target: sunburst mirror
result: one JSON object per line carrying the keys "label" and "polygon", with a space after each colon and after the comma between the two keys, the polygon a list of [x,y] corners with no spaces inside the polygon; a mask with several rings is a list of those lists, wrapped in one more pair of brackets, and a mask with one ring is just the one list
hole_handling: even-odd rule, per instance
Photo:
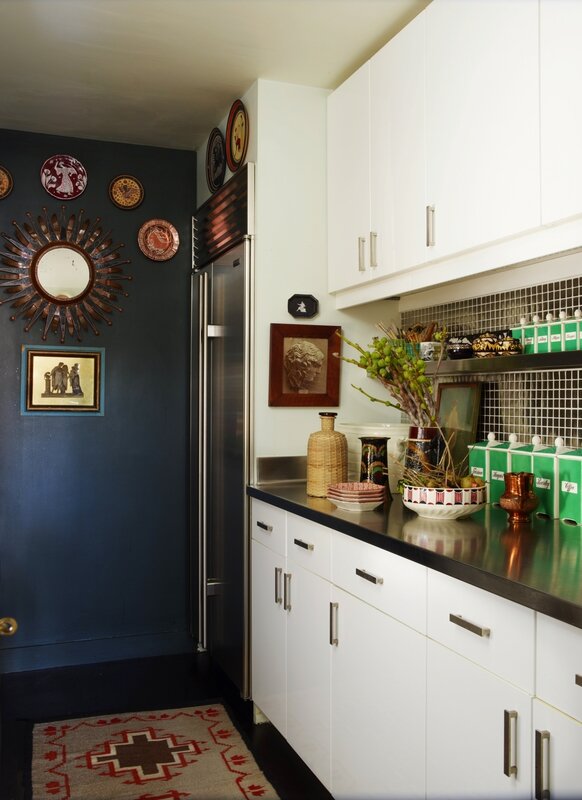
{"label": "sunburst mirror", "polygon": [[42,339],[46,340],[50,331],[60,336],[61,344],[68,334],[80,341],[83,333],[91,329],[95,335],[99,335],[97,323],[113,324],[110,316],[114,310],[121,312],[122,308],[118,304],[118,295],[128,297],[120,281],[130,281],[131,277],[123,274],[122,265],[131,263],[128,259],[122,260],[119,252],[124,244],[114,244],[110,233],[104,230],[98,216],[92,224],[86,217],[83,209],[68,216],[63,205],[60,212],[50,213],[46,206],[36,219],[27,211],[28,221],[20,225],[13,221],[14,235],[3,234],[5,252],[0,251],[0,284],[9,297],[0,301],[0,305],[8,303],[17,311],[9,318],[13,321],[19,317],[27,320],[24,330],[28,332],[39,320],[43,325]]}

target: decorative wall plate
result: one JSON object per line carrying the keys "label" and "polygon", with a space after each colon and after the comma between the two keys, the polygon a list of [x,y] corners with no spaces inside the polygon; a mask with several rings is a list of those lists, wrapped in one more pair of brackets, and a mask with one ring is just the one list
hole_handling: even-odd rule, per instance
{"label": "decorative wall plate", "polygon": [[68,200],[76,198],[85,190],[87,183],[87,173],[83,165],[75,158],[69,155],[54,155],[45,161],[41,169],[41,182],[45,190],[52,196],[60,200]]}
{"label": "decorative wall plate", "polygon": [[226,149],[227,165],[232,172],[236,172],[243,163],[247,152],[249,133],[248,115],[244,105],[239,98],[233,104],[229,113],[226,131]]}
{"label": "decorative wall plate", "polygon": [[139,206],[144,198],[144,190],[140,181],[132,175],[119,175],[112,180],[109,186],[109,196],[111,201],[118,207],[124,209],[133,209]]}
{"label": "decorative wall plate", "polygon": [[175,227],[167,221],[162,219],[151,219],[143,224],[138,233],[138,244],[143,254],[152,260],[157,261],[163,261],[168,260],[174,256],[178,249],[179,245],[179,236]]}
{"label": "decorative wall plate", "polygon": [[12,190],[13,186],[13,181],[12,176],[8,170],[4,167],[0,166],[0,200],[8,196]]}
{"label": "decorative wall plate", "polygon": [[208,141],[206,153],[206,171],[207,185],[212,193],[222,186],[224,180],[226,168],[226,164],[225,141],[221,131],[215,127],[211,132]]}

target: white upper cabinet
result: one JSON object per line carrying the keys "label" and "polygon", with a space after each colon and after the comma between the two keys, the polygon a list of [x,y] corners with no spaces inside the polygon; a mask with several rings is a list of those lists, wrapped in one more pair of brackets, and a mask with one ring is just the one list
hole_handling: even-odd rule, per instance
{"label": "white upper cabinet", "polygon": [[434,0],[427,9],[426,96],[427,132],[427,204],[434,207],[434,241],[428,260],[444,257],[533,229],[540,225],[539,144],[539,69],[538,0],[471,0]]}
{"label": "white upper cabinet", "polygon": [[370,257],[369,244],[370,222],[370,145],[369,122],[369,62],[356,72],[328,98],[327,131],[328,179],[328,262],[330,291],[342,289],[370,278]]}
{"label": "white upper cabinet", "polygon": [[582,34],[582,3],[571,0],[541,0],[540,10],[541,76],[541,158],[542,224],[557,222],[582,213],[582,150],[580,133],[582,129],[582,105],[579,101],[580,79],[582,72],[582,49],[580,45]]}
{"label": "white upper cabinet", "polygon": [[378,277],[408,268],[426,260],[425,198],[426,194],[425,55],[425,14],[421,13],[370,61],[370,74],[371,232],[376,234],[377,272]]}
{"label": "white upper cabinet", "polygon": [[349,289],[413,266],[426,258],[425,233],[425,205],[424,46],[424,14],[421,14],[333,93],[328,100],[328,233],[329,291]]}

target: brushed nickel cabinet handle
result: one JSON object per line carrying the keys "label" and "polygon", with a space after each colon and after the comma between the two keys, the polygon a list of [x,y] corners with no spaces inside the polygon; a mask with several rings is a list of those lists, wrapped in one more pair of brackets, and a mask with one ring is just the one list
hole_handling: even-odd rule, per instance
{"label": "brushed nickel cabinet handle", "polygon": [[375,576],[369,573],[365,570],[356,567],[355,571],[358,576],[374,584],[381,585],[385,582],[382,577]]}
{"label": "brushed nickel cabinet handle", "polygon": [[358,268],[360,272],[365,271],[365,237],[358,237]]}
{"label": "brushed nickel cabinet handle", "polygon": [[329,627],[329,641],[330,645],[337,646],[338,644],[338,639],[337,620],[339,604],[337,603],[330,602]]}
{"label": "brushed nickel cabinet handle", "polygon": [[284,595],[283,608],[287,611],[291,610],[291,577],[292,577],[290,573],[284,573]]}
{"label": "brushed nickel cabinet handle", "polygon": [[426,205],[426,246],[431,247],[435,245],[435,205]]}
{"label": "brushed nickel cabinet handle", "polygon": [[[535,733],[535,800],[550,800],[550,791],[546,777],[549,773],[549,754],[550,732],[546,730],[542,731],[536,730]],[[547,750],[547,760],[544,756],[544,750]]]}
{"label": "brushed nickel cabinet handle", "polygon": [[489,628],[479,626],[465,619],[461,615],[449,614],[449,621],[481,637],[489,637],[491,632]]}
{"label": "brushed nickel cabinet handle", "polygon": [[257,521],[256,523],[257,527],[258,527],[267,532],[272,532],[273,528],[272,526],[265,523],[261,521]]}
{"label": "brushed nickel cabinet handle", "polygon": [[294,544],[302,548],[311,551],[315,550],[314,549],[314,545],[310,543],[308,543],[300,539],[295,538],[294,540]]}
{"label": "brushed nickel cabinet handle", "polygon": [[517,776],[517,726],[518,712],[514,710],[510,711],[504,709],[504,741],[503,772],[508,777]]}
{"label": "brushed nickel cabinet handle", "polygon": [[281,592],[281,583],[282,567],[275,567],[275,603],[279,605],[282,601]]}
{"label": "brushed nickel cabinet handle", "polygon": [[377,260],[377,241],[378,233],[371,231],[370,234],[370,267],[375,269],[378,265]]}
{"label": "brushed nickel cabinet handle", "polygon": [[582,675],[578,674],[576,674],[575,677],[575,684],[582,687]]}

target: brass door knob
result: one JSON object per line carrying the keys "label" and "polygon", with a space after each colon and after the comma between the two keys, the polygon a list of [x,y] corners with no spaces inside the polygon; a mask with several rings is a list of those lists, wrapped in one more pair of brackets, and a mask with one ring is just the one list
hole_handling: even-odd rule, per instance
{"label": "brass door knob", "polygon": [[0,636],[11,636],[15,634],[18,628],[18,622],[13,618],[9,617],[0,618]]}

